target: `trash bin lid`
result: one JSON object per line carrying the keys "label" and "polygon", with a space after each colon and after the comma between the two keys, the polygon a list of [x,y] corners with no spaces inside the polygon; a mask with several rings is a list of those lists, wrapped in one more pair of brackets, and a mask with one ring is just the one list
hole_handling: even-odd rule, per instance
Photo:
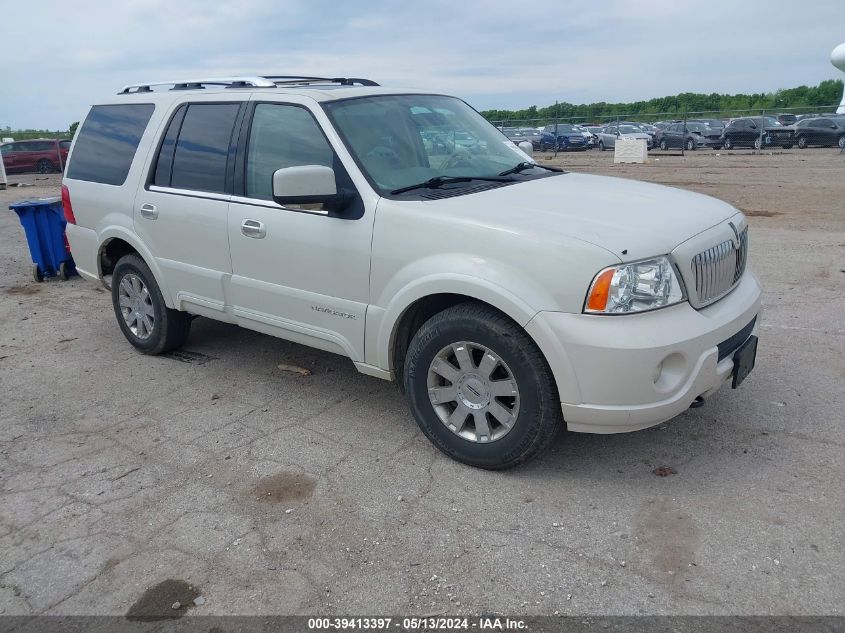
{"label": "trash bin lid", "polygon": [[27,199],[10,204],[9,209],[26,208],[40,206],[50,206],[61,201],[61,197],[57,197],[50,197]]}

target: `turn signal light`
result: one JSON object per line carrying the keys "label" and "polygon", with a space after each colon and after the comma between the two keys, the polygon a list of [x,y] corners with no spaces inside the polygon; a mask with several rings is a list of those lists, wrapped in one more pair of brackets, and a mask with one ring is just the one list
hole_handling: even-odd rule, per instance
{"label": "turn signal light", "polygon": [[607,305],[609,294],[610,285],[616,269],[610,268],[602,272],[595,280],[590,290],[587,302],[587,309],[594,311],[604,311]]}

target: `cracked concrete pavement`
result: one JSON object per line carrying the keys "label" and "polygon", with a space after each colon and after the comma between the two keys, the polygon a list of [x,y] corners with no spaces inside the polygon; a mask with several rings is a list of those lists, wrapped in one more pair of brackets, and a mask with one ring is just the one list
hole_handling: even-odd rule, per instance
{"label": "cracked concrete pavement", "polygon": [[[845,157],[821,150],[766,156],[733,155],[719,161],[711,151],[640,166],[613,167],[607,154],[564,156],[558,161],[572,169],[656,180],[718,195],[750,212],[751,264],[766,286],[758,366],[739,390],[723,389],[713,401],[655,429],[614,437],[562,433],[548,452],[526,467],[497,474],[456,464],[438,453],[418,431],[396,386],[362,375],[343,358],[205,319],[197,319],[182,356],[145,357],[131,349],[115,324],[108,293],[80,279],[34,284],[21,228],[7,204],[22,197],[58,195],[58,177],[14,176],[38,185],[0,193],[0,614],[125,614],[147,590],[167,580],[184,581],[206,600],[192,614],[399,614],[507,612],[513,614],[844,614],[845,572],[841,525],[845,474],[843,414],[845,238]],[[308,367],[309,377],[279,370],[279,363]],[[678,474],[658,478],[651,471],[670,465]]]}

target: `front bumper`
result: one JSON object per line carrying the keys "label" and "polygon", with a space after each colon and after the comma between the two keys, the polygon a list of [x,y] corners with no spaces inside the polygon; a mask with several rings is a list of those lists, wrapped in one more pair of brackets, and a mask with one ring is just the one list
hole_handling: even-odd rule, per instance
{"label": "front bumper", "polygon": [[[749,334],[758,334],[761,290],[756,277],[747,270],[741,282],[728,296],[701,310],[696,310],[686,303],[643,314],[610,316],[541,312],[528,324],[527,329],[546,355],[557,382],[564,418],[569,430],[578,432],[611,433],[634,431],[656,425],[683,413],[699,396],[710,397],[733,373],[733,355],[725,352],[725,343],[755,320]],[[724,358],[719,360],[721,343]]]}

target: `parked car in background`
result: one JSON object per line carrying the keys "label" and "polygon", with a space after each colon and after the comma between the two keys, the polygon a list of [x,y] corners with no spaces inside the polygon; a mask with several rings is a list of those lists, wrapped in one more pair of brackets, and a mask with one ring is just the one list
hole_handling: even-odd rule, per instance
{"label": "parked car in background", "polygon": [[[658,128],[653,125],[646,123],[637,123],[636,125],[644,132],[648,134],[652,137],[653,142]],[[654,145],[654,142],[651,143]]]}
{"label": "parked car in background", "polygon": [[637,126],[625,124],[614,124],[604,127],[598,134],[598,146],[600,150],[610,149],[614,149],[617,138],[636,139],[644,139],[649,149],[652,147],[652,140],[651,136],[644,132]]}
{"label": "parked car in background", "polygon": [[721,147],[721,140],[722,128],[714,129],[704,123],[696,121],[688,121],[686,124],[682,122],[674,123],[661,131],[659,143],[660,149],[665,151],[671,148],[683,148],[690,151],[700,148],[711,147],[717,149]]}
{"label": "parked car in background", "polygon": [[758,150],[767,145],[779,145],[786,149],[791,148],[795,142],[794,134],[795,128],[790,126],[782,126],[773,117],[740,117],[732,120],[724,130],[721,137],[721,145],[726,151],[739,147],[752,147]]}
{"label": "parked car in background", "polygon": [[542,132],[533,128],[523,128],[519,130],[518,139],[530,142],[535,150],[540,150],[540,142],[542,138]]}
{"label": "parked car in background", "polygon": [[796,114],[779,114],[774,118],[782,125],[786,126],[795,124],[798,120]]}
{"label": "parked car in background", "polygon": [[60,171],[66,162],[71,142],[70,140],[43,139],[32,139],[12,142],[0,145],[0,152],[7,173],[23,173],[27,172],[50,173]]}
{"label": "parked car in background", "polygon": [[581,125],[573,125],[574,129],[582,134],[587,142],[588,149],[595,147],[596,142],[596,138],[593,133],[588,130],[588,129]]}
{"label": "parked car in background", "polygon": [[581,132],[577,131],[573,125],[569,124],[551,124],[544,127],[540,143],[540,149],[545,150],[549,149],[559,151],[582,151],[587,149],[587,141]]}
{"label": "parked car in background", "polygon": [[797,146],[802,149],[811,146],[830,146],[837,145],[841,148],[845,148],[845,117],[820,117],[803,119],[795,125],[795,137]]}

